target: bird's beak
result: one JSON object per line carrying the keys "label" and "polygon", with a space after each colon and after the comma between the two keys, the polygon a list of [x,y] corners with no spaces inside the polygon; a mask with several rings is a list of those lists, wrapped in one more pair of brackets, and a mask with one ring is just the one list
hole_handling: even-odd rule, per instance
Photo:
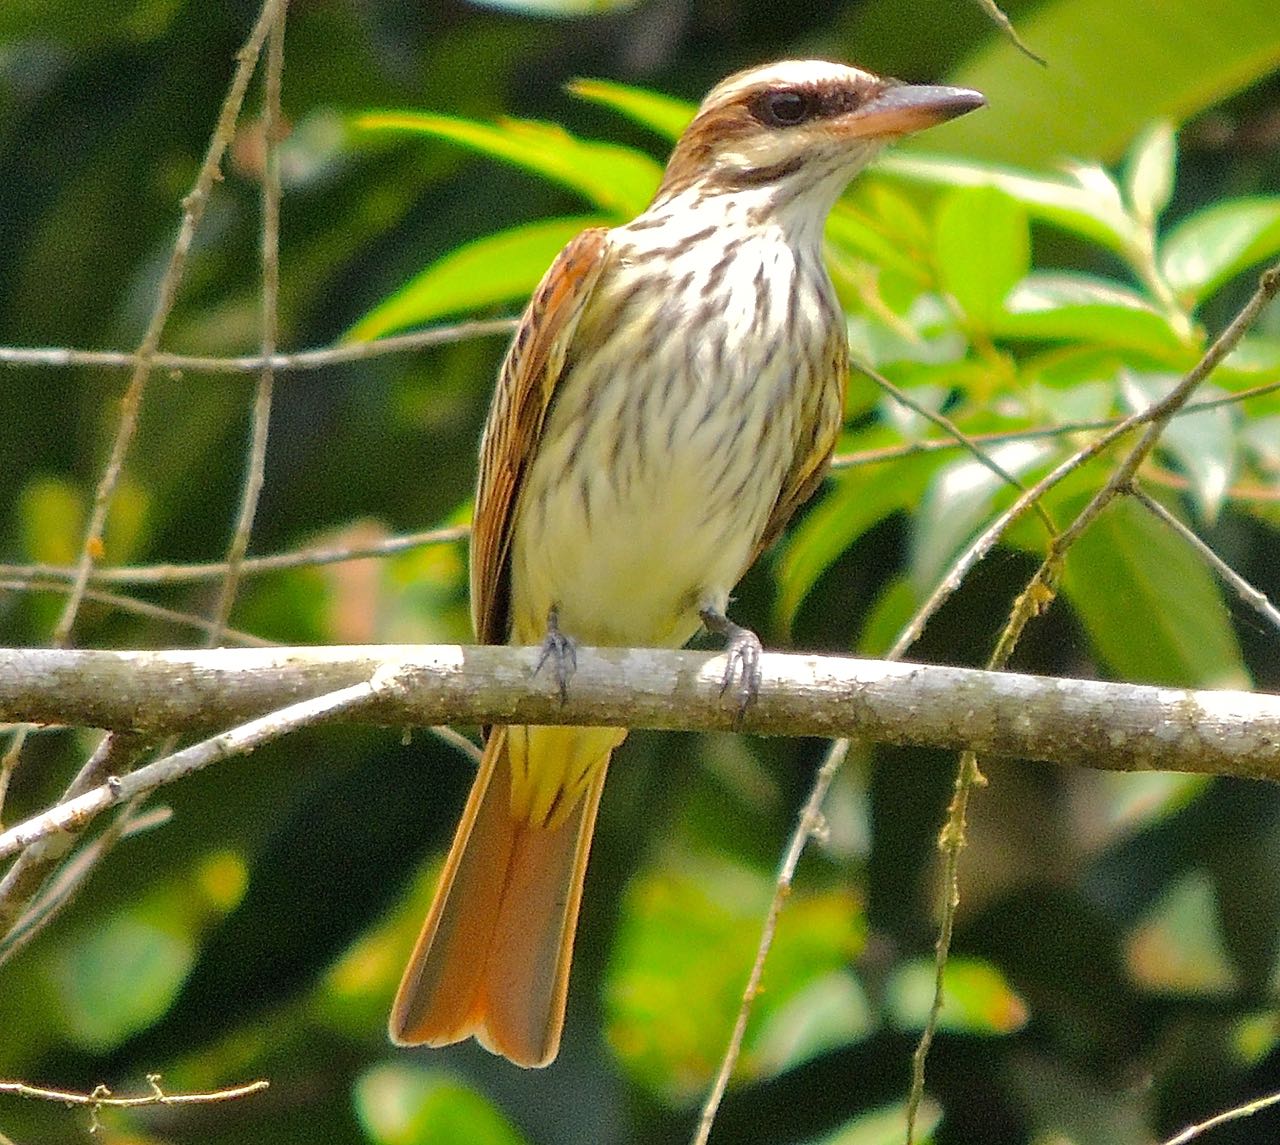
{"label": "bird's beak", "polygon": [[980,92],[970,89],[941,86],[910,85],[886,80],[886,86],[875,97],[838,121],[840,133],[850,138],[867,138],[890,139],[915,132],[960,116],[986,104],[986,99]]}

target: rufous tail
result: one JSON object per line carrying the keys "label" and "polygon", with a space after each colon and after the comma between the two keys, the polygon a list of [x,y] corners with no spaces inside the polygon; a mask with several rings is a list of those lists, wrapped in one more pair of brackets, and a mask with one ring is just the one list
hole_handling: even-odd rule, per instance
{"label": "rufous tail", "polygon": [[393,1004],[389,1025],[391,1039],[398,1044],[442,1046],[473,1036],[488,1049],[524,1067],[542,1067],[555,1059],[562,1030],[573,942],[589,850],[608,760],[607,753],[578,804],[558,826],[544,827],[513,817],[511,810],[511,768],[505,726],[491,731],[474,784],[447,859],[436,894]]}

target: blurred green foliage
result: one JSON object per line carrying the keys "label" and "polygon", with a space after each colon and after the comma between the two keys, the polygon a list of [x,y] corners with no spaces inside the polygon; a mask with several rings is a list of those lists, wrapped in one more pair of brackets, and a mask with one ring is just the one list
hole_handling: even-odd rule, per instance
{"label": "blurred green foliage", "polygon": [[[826,54],[913,79],[946,78],[985,90],[992,106],[890,154],[833,212],[827,250],[858,358],[975,436],[1068,426],[1070,431],[991,444],[992,456],[1025,481],[1043,475],[1091,430],[1158,399],[1230,318],[1280,244],[1280,149],[1276,145],[1280,22],[1265,1],[1045,0],[1008,6],[1046,70],[1018,55],[973,6],[942,0],[828,0],[801,10],[752,1],[565,6],[329,0],[292,6],[286,48],[281,347],[309,348],[461,316],[512,314],[572,232],[638,211],[700,92],[736,66],[780,55]],[[563,1053],[551,1070],[526,1075],[470,1046],[414,1056],[386,1044],[384,1015],[469,781],[469,763],[430,737],[347,730],[302,735],[168,789],[171,823],[121,845],[70,909],[0,972],[0,1076],[71,1086],[205,1088],[268,1075],[273,1090],[239,1105],[104,1114],[101,1139],[114,1142],[663,1142],[687,1140],[742,991],[781,845],[805,793],[820,745],[635,734],[612,772],[589,876]],[[1280,801],[1272,787],[1176,777],[1077,774],[995,762],[974,807],[947,1008],[930,1067],[925,1128],[935,1142],[1149,1141],[1280,1083]],[[239,45],[257,13],[251,4],[10,0],[0,11],[0,344],[128,348],[137,342]],[[848,764],[828,799],[826,832],[805,858],[716,1134],[721,1141],[864,1143],[898,1140],[911,1049],[929,999],[937,885],[934,842],[954,765],[936,753],[865,750]],[[1013,494],[964,452],[917,444],[940,433],[855,373],[838,467],[821,495],[741,587],[734,614],[776,646],[880,654],[956,555]],[[254,552],[363,541],[466,519],[476,444],[503,340],[491,337],[280,378]],[[1022,669],[1185,685],[1278,687],[1280,644],[1163,525],[1127,501],[1113,506],[1071,553],[1061,599],[1018,651]],[[239,497],[252,383],[240,376],[155,375],[105,537],[105,564],[219,559]],[[71,562],[118,413],[118,370],[6,368],[0,385],[1,561]],[[445,546],[247,581],[232,623],[278,642],[467,640],[464,550]],[[1143,475],[1147,488],[1276,599],[1280,398],[1274,393],[1180,417]],[[262,142],[255,94],[243,116],[162,345],[189,353],[251,353],[258,336],[257,229]],[[1046,538],[1029,519],[940,614],[914,655],[980,664]],[[10,823],[54,800],[88,749],[83,733],[35,735],[4,807]],[[1280,380],[1280,312],[1273,306],[1199,397],[1219,399]],[[196,643],[199,633],[91,602],[76,629],[77,644],[126,648]],[[16,1141],[84,1141],[83,1115],[6,1099],[0,1129]],[[0,588],[4,642],[47,642],[59,599]],[[1060,524],[1106,476],[1095,462],[1045,499]],[[215,594],[197,583],[137,595],[203,615]],[[1263,1116],[1217,1133],[1214,1142],[1269,1140],[1278,1123]]]}

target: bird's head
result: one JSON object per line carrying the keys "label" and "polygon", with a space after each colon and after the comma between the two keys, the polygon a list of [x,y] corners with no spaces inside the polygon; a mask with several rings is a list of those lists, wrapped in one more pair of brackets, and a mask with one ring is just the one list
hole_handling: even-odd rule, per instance
{"label": "bird's head", "polygon": [[846,184],[886,142],[969,112],[986,103],[981,93],[963,88],[909,85],[842,64],[818,60],[791,60],[744,70],[722,81],[707,96],[671,155],[658,196],[658,202],[692,188],[705,195],[761,190],[778,205],[798,199],[825,213]]}

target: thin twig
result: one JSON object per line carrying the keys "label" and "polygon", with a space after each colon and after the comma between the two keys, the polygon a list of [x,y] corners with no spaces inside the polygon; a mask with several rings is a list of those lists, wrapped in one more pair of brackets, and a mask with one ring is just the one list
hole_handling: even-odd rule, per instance
{"label": "thin twig", "polygon": [[150,1074],[147,1079],[152,1089],[152,1093],[128,1097],[117,1097],[105,1086],[99,1086],[89,1093],[51,1089],[15,1081],[0,1081],[0,1093],[72,1106],[96,1108],[134,1108],[159,1105],[168,1106],[205,1104],[240,1099],[266,1090],[270,1083],[266,1079],[223,1089],[203,1092],[168,1094],[159,1087],[160,1074]]}
{"label": "thin twig", "polygon": [[[1262,311],[1280,291],[1280,263],[1264,272],[1253,296],[1199,360],[1166,397],[1147,410],[1146,427],[1138,441],[1131,447],[1101,487],[1060,534],[1053,538],[1046,557],[1017,598],[987,665],[992,671],[1005,667],[1028,623],[1052,603],[1068,550],[1120,492],[1130,486],[1138,469],[1180,407],[1234,348]],[[951,933],[959,903],[959,858],[965,842],[967,804],[972,788],[983,781],[975,753],[966,752],[961,755],[956,781],[956,792],[939,842],[945,856],[943,921],[936,944],[934,1001],[917,1047],[908,1102],[907,1145],[914,1143],[916,1116],[923,1095],[925,1064],[943,1002],[943,974],[949,953]]]}
{"label": "thin twig", "polygon": [[1280,1103],[1280,1091],[1265,1096],[1217,1114],[1202,1122],[1189,1126],[1165,1142],[1164,1145],[1184,1145],[1198,1136],[1220,1125],[1245,1118]]}
{"label": "thin twig", "polygon": [[[941,428],[948,433],[958,447],[965,449],[982,465],[1004,483],[1024,494],[1029,494],[1025,484],[993,459],[974,438],[969,436],[949,418],[912,398],[909,394],[871,367],[862,363],[854,363],[854,368],[871,380],[901,405]],[[1055,536],[1057,532],[1055,524],[1038,499],[1033,499],[1031,503],[1050,537]]]}
{"label": "thin twig", "polygon": [[781,864],[749,977],[739,1008],[734,1028],[711,1090],[705,1103],[692,1145],[706,1145],[734,1066],[740,1054],[753,1002],[760,992],[765,963],[772,944],[781,910],[790,892],[795,872],[807,841],[821,831],[824,822],[821,809],[827,791],[847,753],[851,741],[840,737],[830,746],[791,836]]}
{"label": "thin twig", "polygon": [[[213,631],[213,622],[197,615],[167,608],[124,595],[87,587],[81,595],[84,600],[101,603],[128,613],[208,632]],[[0,580],[0,591],[35,592],[65,594],[72,590],[66,581],[47,582],[37,579],[29,582],[17,580]],[[269,647],[276,643],[247,632],[231,628],[223,628],[220,633],[221,640],[252,647]]]}
{"label": "thin twig", "polygon": [[[39,890],[46,877],[69,850],[74,841],[74,837],[62,836],[28,848],[13,864],[0,880],[0,942],[0,948],[11,939],[10,929]],[[76,797],[104,783],[108,776],[128,770],[146,749],[147,740],[129,732],[112,732],[103,736],[94,751],[62,795],[60,802]]]}
{"label": "thin twig", "polygon": [[232,139],[243,100],[263,44],[283,0],[265,0],[256,24],[237,56],[237,65],[194,185],[183,201],[183,215],[180,229],[160,284],[148,327],[136,353],[132,374],[120,405],[120,415],[107,464],[96,488],[91,514],[81,546],[76,578],[52,637],[55,646],[64,646],[76,619],[93,564],[101,554],[107,513],[123,469],[125,458],[136,431],[142,398],[159,342],[176,297],[194,235],[205,210],[212,187],[220,177],[221,158]]}
{"label": "thin twig", "polygon": [[251,419],[251,436],[238,516],[226,556],[226,570],[208,641],[215,645],[228,622],[239,585],[240,567],[246,555],[264,479],[274,375],[270,363],[277,341],[279,278],[279,233],[281,186],[279,151],[282,120],[281,95],[287,3],[281,1],[275,10],[268,43],[263,115],[264,161],[262,185],[261,274],[261,355],[265,363],[259,375]]}
{"label": "thin twig", "polygon": [[[834,455],[831,462],[832,470],[842,470],[907,458],[916,455],[967,448],[966,444],[953,436],[937,438],[926,438],[900,444]],[[1092,432],[1113,429],[1127,419],[1113,417],[1065,422],[1049,426],[969,434],[968,441],[978,445],[988,445],[1014,441],[1061,437],[1083,432]],[[1280,391],[1280,381],[1275,381],[1231,393],[1222,397],[1202,399],[1187,403],[1176,412],[1179,417],[1222,407],[1235,405]]]}
{"label": "thin twig", "polygon": [[[0,965],[10,961],[36,937],[52,919],[73,901],[91,875],[116,843],[166,824],[172,819],[172,810],[167,807],[158,807],[139,814],[140,799],[124,807],[109,826],[61,868],[35,901],[0,940]],[[18,864],[28,857],[38,845],[19,855]]]}
{"label": "thin twig", "polygon": [[[260,557],[246,557],[239,566],[240,578],[280,571],[392,555],[420,547],[463,540],[470,535],[470,525],[459,525],[402,535],[355,545],[318,547]],[[90,583],[107,583],[145,585],[169,584],[220,579],[226,572],[226,562],[218,561],[184,565],[170,564],[95,568],[90,575]],[[32,564],[28,565],[0,565],[0,577],[15,582],[40,579],[72,581],[77,570],[70,566]]]}
{"label": "thin twig", "polygon": [[1280,611],[1263,592],[1252,585],[1223,560],[1192,530],[1134,482],[1122,491],[1134,499],[1186,542],[1232,591],[1246,604],[1255,610],[1272,626],[1280,630]]}
{"label": "thin twig", "polygon": [[[516,318],[497,318],[456,323],[368,341],[344,343],[336,346],[295,352],[277,352],[265,359],[260,355],[226,357],[194,355],[158,351],[150,357],[151,369],[171,372],[256,374],[268,366],[277,374],[315,370],[433,346],[510,333],[516,325]],[[0,366],[61,368],[72,367],[135,369],[138,361],[137,351],[100,351],[55,347],[0,347]]]}

